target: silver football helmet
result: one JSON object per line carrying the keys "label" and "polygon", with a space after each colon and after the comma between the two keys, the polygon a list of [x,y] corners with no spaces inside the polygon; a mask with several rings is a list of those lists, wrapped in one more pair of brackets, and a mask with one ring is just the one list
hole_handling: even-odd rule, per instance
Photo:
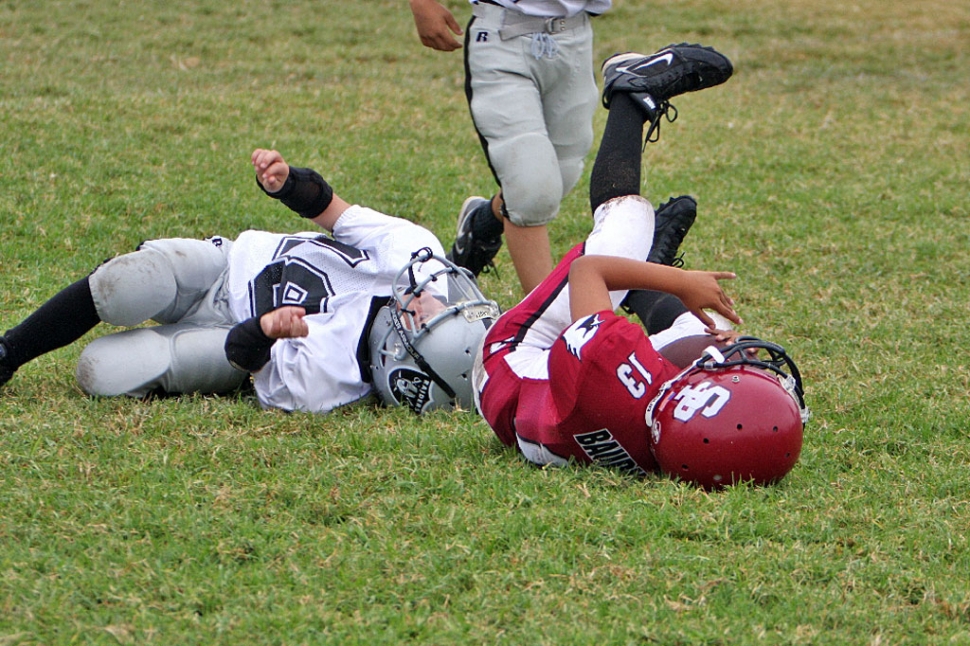
{"label": "silver football helmet", "polygon": [[406,405],[418,414],[441,408],[473,408],[472,366],[486,331],[500,314],[499,306],[482,294],[470,272],[424,248],[412,254],[411,261],[396,275],[389,304],[381,307],[371,327],[368,338],[372,381],[382,402],[389,406]]}

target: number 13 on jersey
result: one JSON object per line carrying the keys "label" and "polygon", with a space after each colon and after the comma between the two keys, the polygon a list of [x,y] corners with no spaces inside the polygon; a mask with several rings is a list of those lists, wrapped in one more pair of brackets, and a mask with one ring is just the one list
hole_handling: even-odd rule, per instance
{"label": "number 13 on jersey", "polygon": [[634,353],[631,353],[625,362],[618,365],[616,373],[618,378],[621,382],[635,399],[641,399],[646,393],[648,388],[653,382],[653,376],[639,361]]}

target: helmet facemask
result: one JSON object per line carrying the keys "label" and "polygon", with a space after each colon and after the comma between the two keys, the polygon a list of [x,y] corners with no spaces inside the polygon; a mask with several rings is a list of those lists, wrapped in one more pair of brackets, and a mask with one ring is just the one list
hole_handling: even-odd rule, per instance
{"label": "helmet facemask", "polygon": [[[710,370],[723,369],[744,365],[759,368],[777,376],[782,386],[797,403],[803,424],[807,423],[811,414],[805,403],[801,375],[796,365],[782,346],[749,336],[741,336],[734,343],[721,349],[711,346],[693,366]],[[767,354],[768,358],[761,358],[758,353],[763,351]]]}
{"label": "helmet facemask", "polygon": [[473,407],[471,373],[475,355],[488,328],[500,313],[498,305],[482,295],[470,273],[426,248],[412,254],[411,260],[395,277],[390,303],[380,309],[369,334],[370,366],[375,387],[382,402],[389,406],[405,405],[420,414],[438,408]]}

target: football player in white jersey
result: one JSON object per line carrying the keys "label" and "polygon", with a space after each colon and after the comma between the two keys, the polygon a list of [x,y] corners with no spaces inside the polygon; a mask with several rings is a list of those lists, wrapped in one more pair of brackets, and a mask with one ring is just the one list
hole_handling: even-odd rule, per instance
{"label": "football player in white jersey", "polygon": [[[612,0],[471,0],[473,14],[464,33],[465,85],[471,116],[499,190],[491,199],[472,197],[465,201],[459,215],[457,237],[448,257],[477,275],[492,264],[504,237],[524,293],[530,292],[553,268],[547,225],[558,216],[561,201],[577,183],[593,141],[593,118],[598,96],[593,63],[593,32],[589,18],[609,10]],[[409,0],[421,42],[438,51],[450,51],[463,47],[454,37],[463,33],[451,12],[436,0]]]}
{"label": "football player in white jersey", "polygon": [[151,320],[161,325],[127,330],[97,338],[84,349],[77,367],[78,383],[87,394],[100,396],[230,392],[240,387],[251,375],[261,406],[323,413],[375,393],[388,405],[404,404],[420,413],[437,407],[471,406],[470,372],[472,354],[499,308],[481,295],[468,273],[445,260],[441,244],[431,232],[409,221],[345,202],[316,171],[289,166],[277,151],[258,149],[251,156],[261,189],[332,235],[318,231],[293,234],[245,231],[233,240],[219,236],[204,240],[170,239],[145,241],[134,252],[115,257],[54,296],[20,324],[0,336],[0,387],[27,361],[78,339],[100,322],[129,327]]}

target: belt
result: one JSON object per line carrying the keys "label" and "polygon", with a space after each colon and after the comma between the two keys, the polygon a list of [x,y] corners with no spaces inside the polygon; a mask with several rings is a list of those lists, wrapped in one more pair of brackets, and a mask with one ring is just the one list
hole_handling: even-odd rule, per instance
{"label": "belt", "polygon": [[[561,17],[546,18],[526,15],[505,9],[502,24],[498,34],[502,40],[508,40],[520,36],[536,33],[556,34],[583,26],[589,18],[585,12],[569,18]],[[482,4],[501,6],[489,0],[478,0],[473,9],[473,16],[484,18],[486,11]]]}

